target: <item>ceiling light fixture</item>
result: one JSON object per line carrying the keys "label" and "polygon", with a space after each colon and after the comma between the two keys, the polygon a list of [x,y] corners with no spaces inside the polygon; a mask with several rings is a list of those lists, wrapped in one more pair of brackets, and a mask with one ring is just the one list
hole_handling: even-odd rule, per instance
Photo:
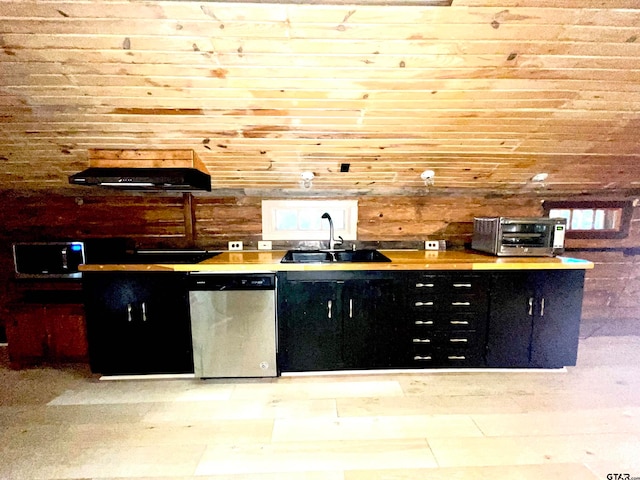
{"label": "ceiling light fixture", "polygon": [[429,187],[430,186],[434,185],[434,181],[435,173],[433,170],[426,170],[421,173],[420,177],[424,182],[425,186]]}
{"label": "ceiling light fixture", "polygon": [[305,171],[300,174],[301,180],[300,184],[302,188],[306,189],[310,189],[312,186],[312,180],[313,180],[315,176],[313,172],[309,171]]}
{"label": "ceiling light fixture", "polygon": [[531,180],[532,182],[541,183],[545,181],[548,177],[548,174],[546,173],[539,173],[535,175],[531,178]]}

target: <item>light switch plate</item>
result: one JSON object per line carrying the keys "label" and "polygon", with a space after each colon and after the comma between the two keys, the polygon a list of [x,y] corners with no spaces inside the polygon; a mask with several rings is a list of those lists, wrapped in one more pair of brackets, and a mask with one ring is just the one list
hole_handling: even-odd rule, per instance
{"label": "light switch plate", "polygon": [[266,241],[262,240],[264,241],[258,241],[258,250],[271,250],[272,248],[272,241]]}

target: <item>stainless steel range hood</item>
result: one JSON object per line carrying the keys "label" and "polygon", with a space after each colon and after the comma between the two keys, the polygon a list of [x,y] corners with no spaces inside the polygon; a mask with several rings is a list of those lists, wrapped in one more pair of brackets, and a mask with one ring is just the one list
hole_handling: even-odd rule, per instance
{"label": "stainless steel range hood", "polygon": [[69,176],[69,183],[77,185],[96,186],[126,190],[150,190],[155,191],[159,190],[178,191],[211,191],[211,176],[195,168],[168,168],[98,167],[91,167],[81,172]]}
{"label": "stainless steel range hood", "polygon": [[125,190],[160,191],[211,191],[211,178],[206,167],[195,152],[189,149],[125,150],[97,149],[90,149],[88,153],[89,161],[89,168],[73,175],[69,176],[69,183],[76,185],[95,186]]}

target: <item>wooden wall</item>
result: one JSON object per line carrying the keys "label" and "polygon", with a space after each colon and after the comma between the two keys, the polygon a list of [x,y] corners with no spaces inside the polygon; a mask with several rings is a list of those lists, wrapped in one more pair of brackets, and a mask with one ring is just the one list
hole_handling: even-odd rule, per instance
{"label": "wooden wall", "polygon": [[[526,189],[533,174],[548,172],[547,188],[555,192],[609,191],[640,188],[640,124],[637,113],[640,106],[640,12],[638,0],[454,0],[451,7],[367,5],[278,2],[149,1],[139,0],[2,0],[0,10],[0,188],[44,189],[68,187],[67,176],[87,167],[88,148],[138,149],[159,148],[195,149],[212,174],[213,189],[298,190],[301,171],[315,172],[314,189],[390,195],[421,188],[420,173],[427,168],[436,171],[436,187],[514,193]],[[350,163],[350,173],[340,173],[342,163]]]}
{"label": "wooden wall", "polygon": [[[51,194],[20,195],[5,192],[0,194],[0,224],[5,226],[0,235],[0,285],[2,321],[8,314],[6,306],[13,300],[13,268],[9,245],[13,242],[124,236],[134,240],[139,249],[152,247],[225,249],[229,240],[243,240],[248,248],[254,248],[261,237],[261,197],[230,197],[194,196],[195,227],[191,236],[186,219],[190,214],[182,196],[175,194],[146,195],[124,194],[94,194],[81,197]],[[471,239],[473,216],[502,214],[532,216],[542,214],[541,198],[534,196],[462,197],[428,196],[418,197],[399,196],[391,197],[359,197],[358,241],[416,243],[428,239],[446,239],[449,245],[459,249]],[[611,322],[640,317],[640,268],[640,257],[625,255],[621,248],[640,246],[640,208],[635,208],[630,235],[626,239],[609,242],[569,241],[568,246],[575,249],[570,255],[595,261],[597,268],[588,272],[583,317],[587,319],[601,318]]]}

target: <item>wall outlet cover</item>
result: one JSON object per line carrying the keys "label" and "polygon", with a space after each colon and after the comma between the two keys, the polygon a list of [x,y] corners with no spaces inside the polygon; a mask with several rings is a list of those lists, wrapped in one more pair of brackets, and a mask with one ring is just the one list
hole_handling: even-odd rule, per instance
{"label": "wall outlet cover", "polygon": [[228,243],[228,249],[231,250],[243,250],[243,242],[241,241],[231,241],[229,242]]}
{"label": "wall outlet cover", "polygon": [[264,241],[258,241],[258,250],[272,250],[272,241],[268,241],[262,240]]}
{"label": "wall outlet cover", "polygon": [[425,250],[439,250],[439,241],[425,241],[425,242],[424,246]]}

